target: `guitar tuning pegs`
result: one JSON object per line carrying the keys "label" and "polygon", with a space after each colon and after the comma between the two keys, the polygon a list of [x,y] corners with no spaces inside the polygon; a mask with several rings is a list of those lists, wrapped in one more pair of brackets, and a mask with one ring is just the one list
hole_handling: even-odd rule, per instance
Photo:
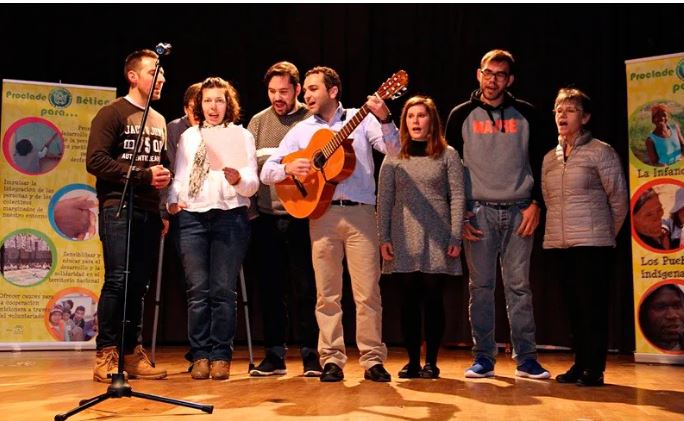
{"label": "guitar tuning pegs", "polygon": [[402,96],[407,90],[407,89],[405,86],[401,88],[392,96],[392,99],[396,99]]}

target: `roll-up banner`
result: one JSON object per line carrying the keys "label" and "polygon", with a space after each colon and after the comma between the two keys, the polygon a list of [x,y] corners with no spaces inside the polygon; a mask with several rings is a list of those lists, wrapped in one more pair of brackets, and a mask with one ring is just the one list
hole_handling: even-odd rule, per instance
{"label": "roll-up banner", "polygon": [[115,99],[116,88],[72,85],[12,80],[3,80],[2,100],[0,184],[0,350],[49,349],[94,349],[97,330],[97,302],[103,279],[102,253],[98,233],[98,206],[94,187],[96,179],[86,172],[85,161],[90,122],[101,107]]}
{"label": "roll-up banner", "polygon": [[684,53],[630,60],[626,61],[628,121],[630,160],[630,197],[632,242],[636,349],[635,358],[636,362],[651,362],[684,364],[684,242],[681,237],[684,218],[684,139],[682,132],[684,121]]}

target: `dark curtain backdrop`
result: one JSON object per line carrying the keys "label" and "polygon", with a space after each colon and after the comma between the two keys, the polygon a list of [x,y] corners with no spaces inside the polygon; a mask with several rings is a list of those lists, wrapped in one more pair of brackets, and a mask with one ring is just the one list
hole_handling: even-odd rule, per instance
{"label": "dark curtain backdrop", "polygon": [[[510,50],[517,58],[518,72],[511,92],[537,106],[545,115],[543,141],[551,148],[555,140],[551,108],[557,89],[571,84],[586,91],[596,102],[591,126],[595,136],[613,145],[627,166],[626,86],[624,60],[683,51],[684,26],[675,22],[684,12],[682,5],[413,5],[409,4],[299,5],[47,5],[2,5],[0,76],[4,79],[15,79],[117,87],[120,96],[128,89],[122,74],[123,59],[133,50],[153,47],[161,41],[173,44],[172,54],[162,60],[167,79],[161,100],[153,106],[170,120],[182,115],[182,96],[186,86],[214,74],[234,82],[242,100],[244,125],[251,116],[268,105],[262,78],[267,67],[276,61],[285,59],[294,62],[302,72],[318,64],[336,68],[343,80],[342,102],[357,108],[390,74],[403,67],[411,77],[408,95],[389,105],[397,117],[405,98],[418,93],[433,96],[443,118],[476,87],[475,71],[484,52],[496,47]],[[538,344],[567,346],[571,345],[565,303],[559,291],[554,262],[546,258],[539,244],[544,227],[539,228],[532,262],[531,279],[534,295]],[[630,353],[634,348],[631,266],[629,229],[622,228],[614,262],[584,262],[588,265],[611,265],[611,349]],[[184,343],[186,326],[183,278],[174,248],[167,244],[159,333],[159,343]],[[444,299],[447,307],[446,344],[469,345],[470,339],[467,311],[468,294],[465,279],[457,278],[448,285]],[[391,278],[382,279],[385,340],[390,344],[400,344],[398,288]],[[259,263],[250,257],[246,265],[252,332],[257,344],[262,336],[259,297],[250,268]],[[500,283],[497,289],[497,341],[508,341],[508,328]],[[351,343],[354,337],[353,305],[348,288],[345,295],[345,334]],[[146,310],[146,333],[149,338],[154,304],[151,295]],[[238,341],[244,344],[245,334],[241,304]]]}

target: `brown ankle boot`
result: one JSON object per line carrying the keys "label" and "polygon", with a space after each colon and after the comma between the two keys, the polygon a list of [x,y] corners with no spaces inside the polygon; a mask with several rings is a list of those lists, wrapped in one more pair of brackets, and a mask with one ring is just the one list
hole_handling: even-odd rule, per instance
{"label": "brown ankle boot", "polygon": [[231,361],[222,360],[211,361],[210,368],[210,374],[212,379],[217,380],[224,380],[229,378]]}
{"label": "brown ankle boot", "polygon": [[116,346],[110,346],[97,351],[96,356],[93,373],[93,380],[98,382],[109,383],[111,382],[111,375],[117,373],[119,354]]}
{"label": "brown ankle boot", "polygon": [[130,378],[151,379],[164,379],[167,375],[166,370],[155,367],[153,367],[142,346],[143,345],[137,345],[132,355],[124,355],[124,368]]}
{"label": "brown ankle boot", "polygon": [[191,372],[191,377],[196,380],[209,379],[210,373],[209,360],[205,358],[197,360],[195,362],[194,360]]}

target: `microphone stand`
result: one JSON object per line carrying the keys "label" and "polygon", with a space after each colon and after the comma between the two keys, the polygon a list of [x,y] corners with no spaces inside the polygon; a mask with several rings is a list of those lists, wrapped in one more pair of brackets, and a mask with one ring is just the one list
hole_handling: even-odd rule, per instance
{"label": "microphone stand", "polygon": [[[92,398],[81,400],[79,406],[64,413],[58,414],[54,417],[54,421],[62,421],[82,411],[110,398],[135,397],[197,409],[210,414],[213,412],[213,405],[205,405],[143,393],[133,391],[131,386],[126,381],[126,377],[124,373],[124,359],[126,318],[128,283],[130,259],[130,249],[134,194],[134,189],[131,185],[129,190],[130,178],[144,130],[149,109],[160,68],[160,59],[156,59],[154,75],[141,121],[140,128],[132,153],[131,162],[126,176],[126,180],[116,217],[119,218],[123,208],[127,206],[127,236],[125,253],[124,290],[122,316],[121,338],[118,351],[119,357],[117,373],[112,375],[112,382],[106,392]],[[127,202],[124,206],[127,191],[128,192]]]}

